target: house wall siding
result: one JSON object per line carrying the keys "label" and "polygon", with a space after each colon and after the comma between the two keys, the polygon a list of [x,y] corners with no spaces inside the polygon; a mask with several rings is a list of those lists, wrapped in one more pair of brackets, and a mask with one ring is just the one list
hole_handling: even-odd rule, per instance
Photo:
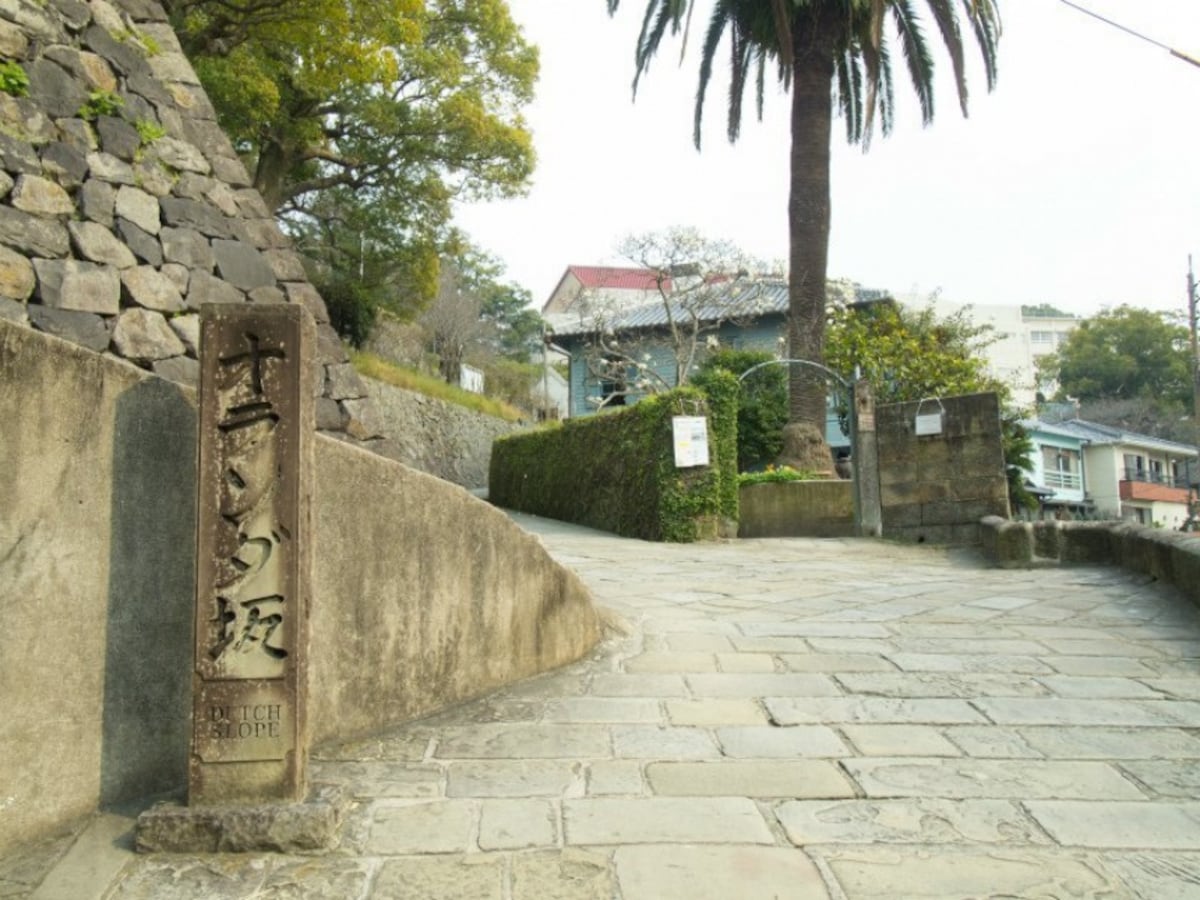
{"label": "house wall siding", "polygon": [[[561,336],[556,342],[570,353],[570,393],[569,416],[593,415],[598,409],[597,402],[602,395],[600,381],[589,373],[587,356],[593,345],[588,335]],[[714,333],[721,347],[743,350],[757,350],[778,355],[782,346],[779,339],[785,332],[782,316],[770,316],[745,324],[725,323]],[[675,387],[675,361],[668,336],[660,332],[638,339],[618,336],[622,351],[641,357],[644,353],[650,356],[648,367],[662,382],[656,388]],[[697,358],[697,366],[706,354],[706,335],[701,335]],[[626,398],[626,405],[636,402],[645,393],[634,393]]]}

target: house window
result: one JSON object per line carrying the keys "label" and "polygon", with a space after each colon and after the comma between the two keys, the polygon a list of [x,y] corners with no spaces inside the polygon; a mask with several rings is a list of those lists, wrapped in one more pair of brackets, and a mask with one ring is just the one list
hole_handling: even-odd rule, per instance
{"label": "house window", "polygon": [[1125,471],[1125,480],[1132,481],[1146,481],[1146,461],[1143,456],[1132,454],[1124,454],[1123,458]]}
{"label": "house window", "polygon": [[1042,457],[1045,487],[1074,490],[1082,490],[1081,471],[1081,456],[1079,450],[1048,446],[1043,446]]}
{"label": "house window", "polygon": [[1054,331],[1035,330],[1030,332],[1030,339],[1033,344],[1053,344],[1055,339]]}
{"label": "house window", "polygon": [[626,399],[628,392],[628,373],[625,361],[617,357],[606,357],[603,364],[603,375],[600,381],[602,405],[606,407],[626,405]]}

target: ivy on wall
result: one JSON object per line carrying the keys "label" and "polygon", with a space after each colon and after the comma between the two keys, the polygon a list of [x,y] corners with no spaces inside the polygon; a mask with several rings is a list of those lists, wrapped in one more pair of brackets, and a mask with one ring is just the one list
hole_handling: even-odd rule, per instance
{"label": "ivy on wall", "polygon": [[[737,521],[736,447],[736,381],[721,378],[707,394],[691,386],[652,396],[620,411],[570,420],[535,431],[503,437],[494,444],[489,479],[490,500],[498,506],[558,519],[645,540],[687,542],[718,535],[721,519]],[[672,418],[678,415],[708,415],[711,465],[684,469],[675,467]]]}

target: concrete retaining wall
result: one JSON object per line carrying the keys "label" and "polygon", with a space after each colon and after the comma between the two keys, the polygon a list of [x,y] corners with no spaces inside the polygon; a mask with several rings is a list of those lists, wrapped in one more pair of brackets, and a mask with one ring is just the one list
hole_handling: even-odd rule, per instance
{"label": "concrete retaining wall", "polygon": [[[0,633],[0,692],[8,712],[0,720],[0,849],[47,834],[102,805],[183,787],[187,754],[194,570],[194,454],[196,421],[192,391],[59,339],[0,321]],[[504,683],[579,658],[598,640],[598,622],[584,587],[503,515],[458,488],[333,439],[318,436],[314,496],[314,566],[310,711],[314,740],[359,734],[474,696]]]}
{"label": "concrete retaining wall", "polygon": [[985,555],[995,565],[1006,568],[1019,568],[1058,563],[1116,564],[1178,588],[1200,606],[1200,534],[1161,530],[1124,522],[1016,522],[996,517],[987,517],[981,521],[982,548]]}
{"label": "concrete retaining wall", "polygon": [[854,536],[852,482],[845,480],[808,481],[754,484],[742,486],[739,491],[739,537],[830,537]]}

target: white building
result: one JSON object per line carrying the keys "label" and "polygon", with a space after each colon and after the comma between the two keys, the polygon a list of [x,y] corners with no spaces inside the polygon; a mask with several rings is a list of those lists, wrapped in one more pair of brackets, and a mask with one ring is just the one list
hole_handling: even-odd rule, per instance
{"label": "white building", "polygon": [[[931,301],[938,316],[945,317],[965,310],[975,324],[992,326],[998,339],[984,351],[989,373],[1011,386],[1014,404],[1032,410],[1039,390],[1048,396],[1057,388],[1052,384],[1037,384],[1037,357],[1055,352],[1066,340],[1071,331],[1084,320],[1055,309],[1047,304],[1035,306],[1011,306],[962,304],[938,297]],[[930,302],[927,298],[909,297],[901,300],[907,306],[921,308]]]}
{"label": "white building", "polygon": [[1077,419],[1057,423],[1025,422],[1036,450],[1031,481],[1046,496],[1042,503],[1049,509],[1063,508],[1070,513],[1102,518],[1115,518],[1177,530],[1188,516],[1189,488],[1200,475],[1195,447]]}

